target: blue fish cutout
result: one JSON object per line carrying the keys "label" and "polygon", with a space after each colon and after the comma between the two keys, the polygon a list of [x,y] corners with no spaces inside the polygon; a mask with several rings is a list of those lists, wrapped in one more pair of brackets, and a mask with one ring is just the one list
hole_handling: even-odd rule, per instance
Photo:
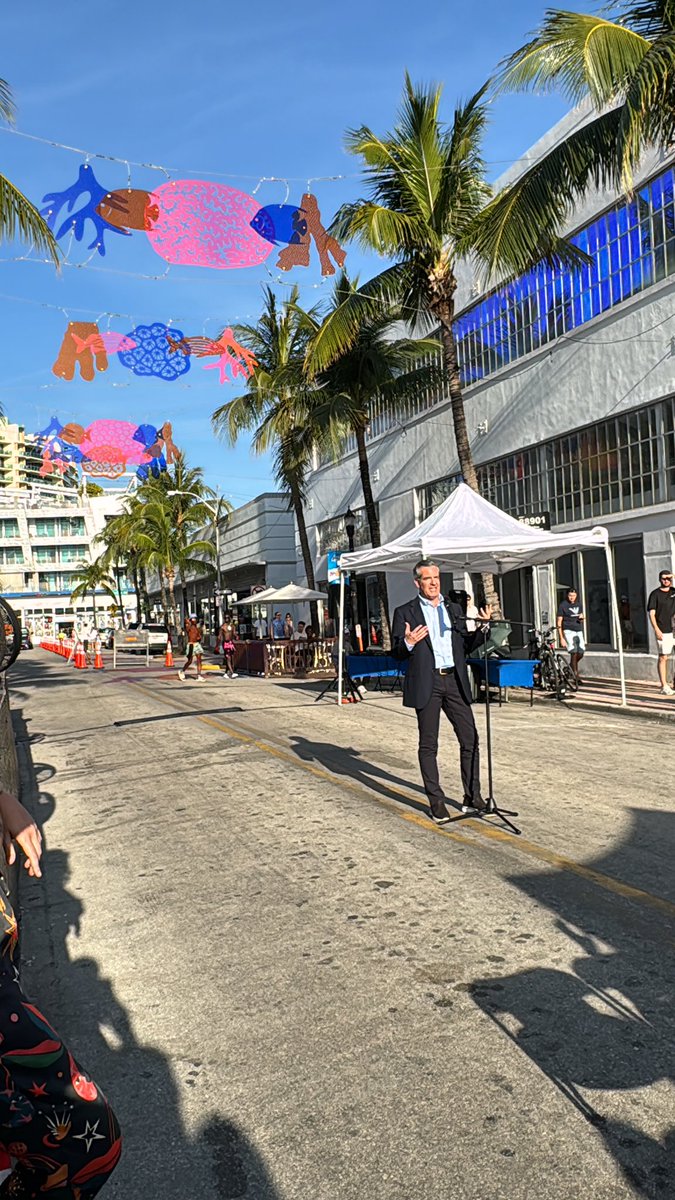
{"label": "blue fish cutout", "polygon": [[259,236],[275,245],[282,243],[290,244],[299,235],[304,236],[307,231],[307,225],[303,214],[303,210],[294,205],[285,204],[281,205],[269,205],[261,208],[250,222],[251,226]]}

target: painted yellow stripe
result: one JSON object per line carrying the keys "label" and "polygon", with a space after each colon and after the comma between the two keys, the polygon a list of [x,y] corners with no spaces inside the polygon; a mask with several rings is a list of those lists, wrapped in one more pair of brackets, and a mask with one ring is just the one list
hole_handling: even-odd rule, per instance
{"label": "painted yellow stripe", "polygon": [[[479,820],[464,820],[472,834],[513,847],[519,852],[557,869],[577,875],[611,893],[655,910],[671,918],[675,918],[675,904],[665,899],[621,881],[544,847]],[[401,819],[432,833],[462,844],[476,846],[476,839],[447,828],[436,826],[425,815],[401,810],[394,802],[369,789],[366,785],[307,762],[292,752],[210,717],[195,715],[195,719],[243,743],[248,744],[317,778],[376,801]],[[184,706],[133,681],[133,686],[153,700],[158,700],[180,711],[190,712]],[[416,799],[408,791],[388,782],[387,789],[399,795],[406,802]]]}

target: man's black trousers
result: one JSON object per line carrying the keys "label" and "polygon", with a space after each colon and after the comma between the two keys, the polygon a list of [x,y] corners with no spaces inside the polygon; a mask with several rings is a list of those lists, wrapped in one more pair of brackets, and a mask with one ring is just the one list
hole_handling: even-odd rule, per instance
{"label": "man's black trousers", "polygon": [[419,762],[425,790],[429,799],[443,802],[445,798],[439,779],[437,758],[440,715],[442,710],[451,723],[460,746],[460,764],[465,804],[480,798],[479,741],[471,707],[461,694],[454,671],[445,675],[434,674],[433,695],[424,707],[416,710],[419,730]]}

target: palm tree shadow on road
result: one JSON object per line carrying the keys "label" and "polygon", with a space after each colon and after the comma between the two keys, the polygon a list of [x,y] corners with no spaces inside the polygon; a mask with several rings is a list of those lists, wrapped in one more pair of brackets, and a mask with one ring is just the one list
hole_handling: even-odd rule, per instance
{"label": "palm tree shadow on road", "polygon": [[[66,1039],[74,1053],[105,1091],[119,1117],[124,1139],[123,1159],[102,1193],[111,1200],[145,1200],[154,1196],[175,1200],[197,1195],[204,1200],[231,1200],[254,1196],[259,1200],[281,1200],[265,1162],[234,1119],[211,1112],[195,1135],[186,1128],[180,1086],[198,1087],[202,1060],[171,1060],[154,1046],[140,1043],[135,1036],[132,1017],[117,998],[113,984],[103,973],[104,963],[71,955],[73,937],[77,937],[87,902],[71,891],[68,850],[51,848],[44,832],[43,880],[22,880],[18,896],[22,909],[23,985]],[[55,796],[43,788],[57,774],[51,764],[32,762],[30,733],[21,709],[14,709],[13,720],[20,756],[23,801],[43,829],[55,810]],[[122,924],[123,914],[111,914],[111,919]]]}

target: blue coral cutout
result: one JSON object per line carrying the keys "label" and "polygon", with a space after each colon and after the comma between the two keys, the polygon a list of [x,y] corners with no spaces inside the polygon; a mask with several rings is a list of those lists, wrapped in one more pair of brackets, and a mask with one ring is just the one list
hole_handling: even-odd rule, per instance
{"label": "blue coral cutout", "polygon": [[77,181],[67,190],[45,194],[42,203],[47,206],[40,211],[53,231],[58,215],[64,204],[68,213],[72,213],[76,201],[82,196],[89,194],[89,200],[71,216],[65,219],[55,234],[57,241],[72,230],[77,241],[81,241],[84,235],[84,229],[87,219],[93,223],[95,230],[95,237],[88,249],[97,249],[100,256],[106,256],[104,238],[106,231],[130,237],[130,231],[110,224],[98,213],[97,208],[101,201],[109,197],[110,192],[99,184],[90,165],[86,163],[80,167]]}

